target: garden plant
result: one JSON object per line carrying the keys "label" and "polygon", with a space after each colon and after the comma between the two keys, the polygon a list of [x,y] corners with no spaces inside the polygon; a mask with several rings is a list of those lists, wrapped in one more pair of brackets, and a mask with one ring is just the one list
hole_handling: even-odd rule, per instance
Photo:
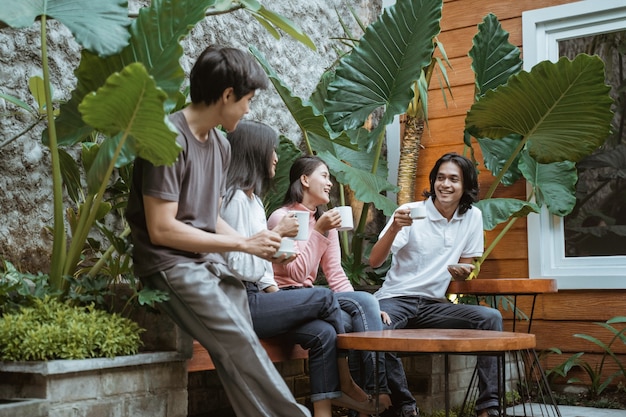
{"label": "garden plant", "polygon": [[[125,282],[135,290],[128,301],[151,305],[163,298],[163,294],[141,289],[132,274],[126,228],[122,216],[133,160],[139,156],[157,165],[173,163],[180,150],[175,140],[176,134],[166,120],[168,114],[184,106],[186,101],[183,91],[184,72],[180,64],[183,53],[181,41],[208,14],[219,14],[241,9],[246,10],[274,36],[280,36],[279,28],[311,48],[315,48],[311,40],[291,21],[267,9],[255,0],[234,1],[156,0],[140,9],[135,19],[130,19],[126,0],[38,0],[22,2],[0,0],[0,29],[8,27],[16,30],[35,26],[39,29],[41,42],[40,52],[42,77],[32,77],[28,82],[36,103],[36,109],[29,106],[27,98],[19,98],[0,92],[0,98],[25,110],[35,118],[23,131],[24,135],[43,120],[46,126],[42,139],[49,151],[53,210],[51,233],[53,242],[49,271],[36,275],[19,272],[7,261],[1,269],[0,296],[16,304],[44,306],[39,300],[47,295],[85,305],[101,304],[113,283]],[[51,73],[49,62],[48,32],[53,27],[52,20],[67,27],[75,40],[82,48],[80,62],[74,71],[77,83],[68,100],[60,104],[53,101]],[[18,340],[14,334],[3,333],[3,340]],[[60,311],[61,307],[46,301],[45,306]],[[103,355],[110,355],[112,350],[100,349]],[[8,311],[3,311],[7,320],[11,320]],[[4,145],[17,138],[0,141]],[[84,308],[76,306],[76,314]]]}

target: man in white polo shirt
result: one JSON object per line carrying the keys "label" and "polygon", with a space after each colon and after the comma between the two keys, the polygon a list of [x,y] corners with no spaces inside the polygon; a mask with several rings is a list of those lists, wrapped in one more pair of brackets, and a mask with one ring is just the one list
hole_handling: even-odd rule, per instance
{"label": "man in white polo shirt", "polygon": [[[379,267],[392,252],[392,262],[382,287],[374,294],[379,301],[381,310],[387,312],[392,320],[387,329],[408,328],[445,328],[493,330],[502,331],[502,317],[498,310],[481,306],[450,303],[445,296],[451,276],[458,279],[466,278],[471,272],[472,266],[449,266],[458,263],[471,264],[472,260],[481,256],[484,250],[482,212],[471,204],[478,200],[478,183],[476,169],[470,160],[455,153],[448,153],[441,157],[430,172],[430,190],[424,192],[425,201],[409,203],[398,208],[381,233],[372,250],[369,261],[372,267]],[[478,358],[479,397],[476,403],[477,417],[498,416],[497,371],[497,358],[492,356],[482,356]],[[400,360],[394,354],[386,354],[386,367],[389,387],[392,392],[392,402],[402,417],[419,415],[415,400],[409,390]],[[410,217],[411,207],[423,206],[427,215],[421,219],[414,219]]]}

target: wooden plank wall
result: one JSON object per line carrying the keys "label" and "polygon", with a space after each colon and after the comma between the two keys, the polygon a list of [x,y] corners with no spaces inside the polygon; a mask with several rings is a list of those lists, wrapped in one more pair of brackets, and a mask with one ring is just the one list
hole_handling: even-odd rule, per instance
{"label": "wooden plank wall", "polygon": [[[446,0],[443,7],[442,30],[439,40],[443,45],[453,68],[447,71],[452,87],[453,99],[449,97],[447,107],[434,77],[429,98],[429,125],[424,134],[416,178],[415,195],[420,196],[422,191],[428,188],[428,174],[434,163],[443,153],[451,151],[463,153],[463,131],[465,115],[473,102],[474,82],[470,59],[468,53],[472,46],[472,39],[477,31],[477,26],[488,13],[495,13],[504,29],[510,33],[509,40],[523,51],[522,42],[522,11],[568,3],[572,0]],[[573,336],[577,333],[593,335],[608,343],[610,339],[610,333],[592,322],[605,320],[618,315],[626,316],[625,291],[560,291],[559,293],[539,297],[535,309],[535,318],[532,330],[537,336],[539,350],[557,347],[565,353],[561,356],[549,355],[544,359],[545,367],[551,368],[574,353],[584,351],[586,359],[595,364],[601,359],[601,351],[596,345]],[[480,279],[515,278],[528,278],[528,245],[525,219],[517,222],[483,265]],[[525,198],[525,183],[519,182],[511,187],[497,189],[496,196]],[[482,195],[488,189],[492,177],[488,171],[481,170],[479,178]],[[622,361],[626,362],[626,346],[620,342],[613,350],[619,354]],[[616,370],[618,365],[609,360],[605,365],[604,376]],[[524,311],[530,311],[530,300],[524,300],[522,296],[518,301]],[[499,230],[486,234],[486,241],[490,242]],[[477,157],[481,160],[480,149],[476,144]],[[513,328],[509,319],[506,324],[507,330]],[[526,323],[520,323],[522,329]]]}

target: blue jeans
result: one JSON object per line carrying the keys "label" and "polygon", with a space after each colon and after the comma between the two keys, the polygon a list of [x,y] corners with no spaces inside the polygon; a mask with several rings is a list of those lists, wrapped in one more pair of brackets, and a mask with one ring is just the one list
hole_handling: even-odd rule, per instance
{"label": "blue jeans", "polygon": [[309,350],[309,365],[311,398],[312,402],[341,397],[338,368],[338,353],[336,345],[336,335],[344,332],[340,307],[332,291],[326,288],[305,288],[294,290],[282,290],[271,293],[261,292],[255,283],[246,282],[248,300],[255,332],[261,338],[273,337],[278,335]]}
{"label": "blue jeans", "polygon": [[[380,308],[388,313],[392,321],[391,325],[385,327],[389,329],[414,328],[439,328],[491,330],[502,331],[502,316],[497,309],[482,306],[459,304],[418,296],[397,297],[380,300]],[[498,398],[498,382],[497,357],[481,355],[477,359],[477,366],[479,381],[479,396],[476,403],[476,410],[479,411],[489,407],[497,407],[499,403]],[[401,408],[415,407],[415,401],[408,387],[400,359],[395,354],[385,354],[388,380],[392,394],[392,402]]]}
{"label": "blue jeans", "polygon": [[[346,332],[378,331],[383,329],[383,325],[380,313],[381,310],[377,299],[370,293],[363,291],[356,291],[352,292],[341,292],[335,293],[342,310],[342,316]],[[351,373],[354,380],[360,386],[367,392],[371,394],[375,393],[376,381],[376,356],[373,352],[367,351],[360,352],[351,352],[349,357]],[[379,371],[378,375],[379,385],[379,389],[381,393],[389,393],[386,376],[384,355],[379,355]]]}

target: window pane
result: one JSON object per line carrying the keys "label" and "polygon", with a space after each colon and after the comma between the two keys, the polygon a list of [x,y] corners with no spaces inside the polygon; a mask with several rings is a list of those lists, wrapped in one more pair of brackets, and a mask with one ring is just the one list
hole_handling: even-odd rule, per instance
{"label": "window pane", "polygon": [[559,41],[559,55],[572,59],[580,52],[599,55],[605,62],[607,84],[611,85],[611,95],[614,100],[613,113],[612,132],[603,145],[592,154],[578,163],[577,203],[573,211],[564,220],[565,257],[611,256],[626,255],[626,124],[624,106],[626,106],[626,31],[621,31]]}

